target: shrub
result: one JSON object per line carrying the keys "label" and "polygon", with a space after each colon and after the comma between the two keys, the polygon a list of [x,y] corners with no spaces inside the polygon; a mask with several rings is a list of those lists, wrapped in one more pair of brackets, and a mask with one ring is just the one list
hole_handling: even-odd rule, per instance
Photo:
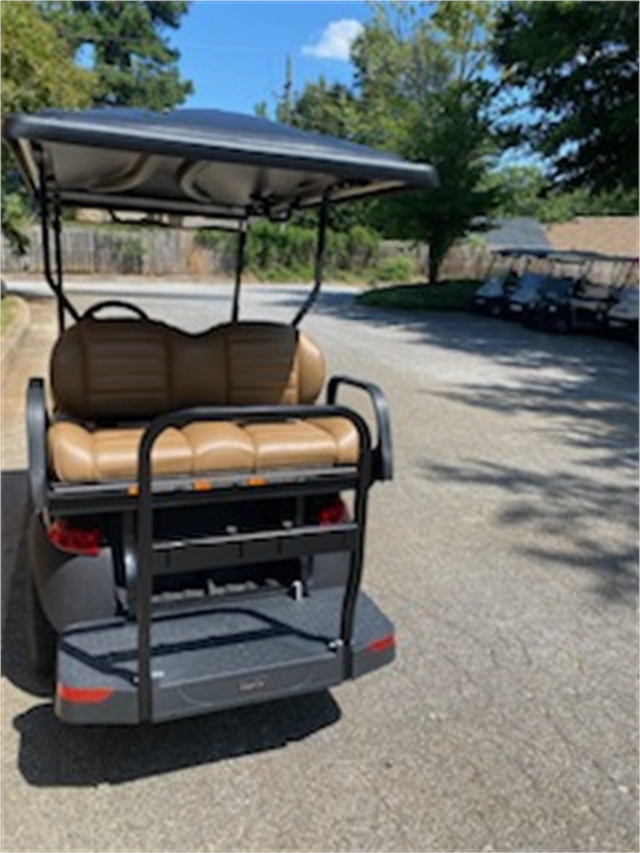
{"label": "shrub", "polygon": [[412,280],[416,274],[416,265],[413,258],[405,256],[393,256],[381,260],[376,266],[374,270],[374,280],[384,282],[407,282]]}
{"label": "shrub", "polygon": [[118,255],[118,263],[119,271],[123,273],[133,273],[137,274],[142,273],[143,269],[144,254],[145,254],[143,245],[140,240],[134,237],[130,237],[119,241],[117,249]]}
{"label": "shrub", "polygon": [[[287,224],[259,221],[249,229],[246,247],[245,265],[256,277],[274,281],[307,280],[313,277],[317,236],[317,229],[303,220],[301,223],[291,222]],[[327,237],[325,266],[330,275],[365,270],[377,257],[380,238],[377,232],[360,225],[355,225],[346,231],[328,230]],[[230,236],[217,232],[200,230],[196,238],[197,244],[205,249],[227,252],[230,246]]]}

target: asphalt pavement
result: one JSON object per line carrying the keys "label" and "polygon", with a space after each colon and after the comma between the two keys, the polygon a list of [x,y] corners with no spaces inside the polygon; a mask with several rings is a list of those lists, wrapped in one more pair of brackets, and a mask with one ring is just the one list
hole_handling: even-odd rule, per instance
{"label": "asphalt pavement", "polygon": [[[303,326],[323,345],[331,373],[348,373],[378,382],[387,394],[392,414],[396,469],[395,482],[375,486],[371,499],[364,586],[397,625],[398,658],[390,667],[322,694],[152,727],[120,729],[66,727],[55,719],[44,690],[26,669],[20,616],[25,568],[19,535],[25,510],[23,398],[28,375],[45,375],[48,352],[55,338],[54,307],[35,286],[19,284],[30,300],[31,320],[17,357],[3,370],[2,477],[2,849],[6,851],[453,850],[638,850],[638,464],[638,352],[623,343],[578,336],[557,338],[509,323],[474,316],[383,313],[357,306],[348,287],[328,287]],[[228,318],[230,288],[133,282],[105,288],[89,300],[79,282],[68,289],[80,308],[97,298],[135,298],[150,314],[195,331]],[[243,316],[290,319],[304,296],[301,287],[248,286],[243,299]]]}

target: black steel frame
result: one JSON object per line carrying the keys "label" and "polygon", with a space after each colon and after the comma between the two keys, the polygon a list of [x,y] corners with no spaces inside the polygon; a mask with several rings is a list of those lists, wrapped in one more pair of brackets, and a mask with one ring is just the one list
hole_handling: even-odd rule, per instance
{"label": "black steel frame", "polygon": [[53,201],[53,224],[55,268],[52,264],[50,238],[50,208],[46,182],[45,158],[41,157],[39,163],[40,190],[39,197],[44,269],[47,282],[56,296],[57,302],[58,323],[60,335],[65,329],[65,311],[66,309],[77,322],[80,316],[78,311],[68,299],[64,292],[62,255],[61,244],[61,207],[58,199],[54,196]]}
{"label": "black steel frame", "polygon": [[[151,663],[152,652],[151,644],[152,600],[154,568],[153,529],[153,491],[151,457],[152,448],[159,435],[169,427],[177,427],[196,421],[223,421],[260,422],[281,421],[283,416],[282,407],[199,407],[170,413],[153,420],[146,429],[141,441],[139,453],[138,484],[139,491],[138,504],[137,549],[136,618],[138,629],[138,701],[140,722],[151,721],[153,694]],[[287,416],[293,418],[332,416],[345,417],[353,423],[359,433],[360,449],[354,506],[354,522],[357,528],[356,544],[351,554],[350,569],[343,602],[339,643],[344,648],[345,678],[352,677],[351,643],[357,598],[362,572],[368,491],[374,481],[371,439],[367,424],[360,415],[342,406],[322,406],[292,406],[286,408]],[[209,493],[211,502],[215,503],[218,497],[214,491]],[[304,483],[295,490],[300,495],[305,493]]]}
{"label": "black steel frame", "polygon": [[[45,277],[57,300],[58,327],[61,335],[65,328],[65,310],[77,322],[80,318],[80,314],[64,292],[62,249],[61,242],[62,226],[60,201],[54,194],[50,196],[47,186],[45,161],[42,155],[39,160],[39,189],[40,217]],[[326,244],[326,234],[329,220],[330,194],[325,194],[319,207],[318,228],[318,237],[316,246],[313,287],[292,320],[291,325],[297,327],[316,301],[322,285],[325,264]],[[246,244],[248,232],[248,217],[241,220],[238,236],[231,315],[232,323],[238,322],[240,309],[240,297],[245,260]],[[55,263],[52,263],[51,240],[51,230],[53,230]],[[227,230],[209,225],[207,230]],[[53,203],[53,215],[50,209]]]}

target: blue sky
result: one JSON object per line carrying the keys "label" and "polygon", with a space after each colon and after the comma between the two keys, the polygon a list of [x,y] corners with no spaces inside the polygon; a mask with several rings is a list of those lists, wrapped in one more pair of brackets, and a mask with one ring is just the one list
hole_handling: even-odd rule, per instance
{"label": "blue sky", "polygon": [[195,0],[182,20],[180,30],[170,33],[169,42],[181,52],[180,66],[181,76],[194,82],[195,92],[183,106],[190,107],[212,107],[253,114],[255,104],[265,100],[272,109],[275,94],[283,89],[287,54],[292,57],[294,76],[294,88],[301,91],[306,81],[316,81],[321,73],[331,82],[351,83],[352,67],[348,60],[348,46],[362,21],[369,17],[370,11],[365,2],[335,2],[329,0],[224,0]]}

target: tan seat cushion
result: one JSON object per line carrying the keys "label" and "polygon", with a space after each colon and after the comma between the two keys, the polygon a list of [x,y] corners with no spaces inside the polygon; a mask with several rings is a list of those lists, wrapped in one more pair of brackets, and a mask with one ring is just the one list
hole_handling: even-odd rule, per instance
{"label": "tan seat cushion", "polygon": [[[333,417],[309,421],[291,420],[276,423],[241,426],[225,422],[197,422],[180,429],[169,428],[160,435],[152,451],[152,468],[156,475],[199,475],[233,471],[246,472],[263,472],[270,469],[357,464],[359,442],[356,428],[346,419]],[[60,481],[81,483],[136,479],[137,475],[139,445],[143,432],[142,428],[89,429],[69,421],[57,421],[48,430],[49,456],[53,470]]]}
{"label": "tan seat cushion", "polygon": [[54,347],[51,364],[51,388],[56,410],[73,418],[99,422],[152,418],[174,410],[196,406],[277,405],[313,404],[324,385],[325,367],[322,352],[313,340],[290,326],[272,323],[242,323],[217,326],[203,334],[193,335],[152,320],[99,320],[84,318],[64,332]]}
{"label": "tan seat cushion", "polygon": [[186,475],[233,471],[256,472],[275,468],[344,465],[358,462],[358,432],[348,420],[339,418],[299,420],[287,419],[286,406],[315,403],[324,383],[325,368],[322,352],[312,339],[288,325],[254,322],[222,325],[196,336],[151,320],[97,320],[85,317],[65,332],[53,350],[50,379],[56,410],[61,417],[48,430],[49,461],[54,474],[63,482],[95,482],[136,478],[139,445],[144,428],[139,424],[170,411],[197,406],[236,406],[279,405],[284,408],[281,422],[240,425],[226,422],[196,422],[179,429],[166,429],[153,448],[152,461],[155,474]]}

